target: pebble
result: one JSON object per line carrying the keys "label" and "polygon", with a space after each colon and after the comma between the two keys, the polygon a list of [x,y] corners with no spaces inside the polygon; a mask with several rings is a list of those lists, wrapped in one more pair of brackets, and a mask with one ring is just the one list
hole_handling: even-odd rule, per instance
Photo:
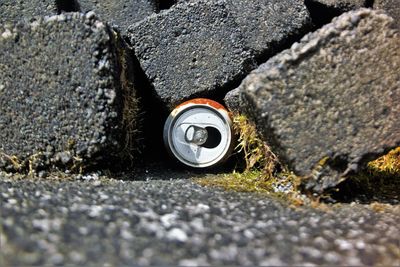
{"label": "pebble", "polygon": [[167,237],[169,240],[173,241],[186,242],[188,239],[188,237],[186,233],[182,230],[178,228],[174,228],[168,232]]}

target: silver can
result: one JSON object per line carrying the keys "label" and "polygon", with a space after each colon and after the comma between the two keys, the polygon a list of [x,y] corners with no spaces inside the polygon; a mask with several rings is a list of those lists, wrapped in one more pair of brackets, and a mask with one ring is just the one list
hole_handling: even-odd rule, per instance
{"label": "silver can", "polygon": [[164,141],[168,151],[179,161],[188,166],[196,168],[203,168],[215,166],[225,161],[230,155],[234,146],[234,136],[232,126],[232,121],[228,111],[220,104],[212,100],[201,98],[197,98],[185,102],[175,108],[170,114],[165,123],[163,135]]}

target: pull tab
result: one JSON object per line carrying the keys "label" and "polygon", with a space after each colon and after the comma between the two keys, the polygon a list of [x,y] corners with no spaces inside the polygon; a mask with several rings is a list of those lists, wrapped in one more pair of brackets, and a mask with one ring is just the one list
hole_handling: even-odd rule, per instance
{"label": "pull tab", "polygon": [[188,127],[185,133],[185,139],[188,143],[195,144],[199,146],[203,145],[207,141],[208,137],[208,131],[204,128],[193,125],[192,125]]}

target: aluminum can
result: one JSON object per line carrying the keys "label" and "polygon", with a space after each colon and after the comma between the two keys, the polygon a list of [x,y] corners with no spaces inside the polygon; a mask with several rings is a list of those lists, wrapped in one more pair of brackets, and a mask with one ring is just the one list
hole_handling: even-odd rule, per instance
{"label": "aluminum can", "polygon": [[177,106],[170,114],[165,123],[163,134],[164,142],[169,153],[182,163],[188,166],[196,168],[205,168],[217,165],[225,161],[231,155],[234,145],[234,137],[231,118],[229,113],[226,108],[217,102],[209,99],[201,98],[197,98],[185,102]]}

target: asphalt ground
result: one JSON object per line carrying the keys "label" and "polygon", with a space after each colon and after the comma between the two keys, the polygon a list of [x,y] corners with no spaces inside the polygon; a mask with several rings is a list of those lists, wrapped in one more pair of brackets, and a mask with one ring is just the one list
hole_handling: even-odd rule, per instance
{"label": "asphalt ground", "polygon": [[0,266],[63,265],[81,266],[184,265],[260,265],[264,266],[311,265],[344,265],[348,266],[375,265],[400,266],[400,205],[376,204],[363,205],[354,203],[331,205],[322,210],[309,207],[293,207],[288,203],[262,194],[229,192],[198,186],[191,177],[200,175],[191,172],[174,170],[154,171],[143,169],[141,173],[131,174],[141,181],[112,179],[95,174],[56,179],[17,179],[9,175],[0,174],[0,197],[1,239]]}

